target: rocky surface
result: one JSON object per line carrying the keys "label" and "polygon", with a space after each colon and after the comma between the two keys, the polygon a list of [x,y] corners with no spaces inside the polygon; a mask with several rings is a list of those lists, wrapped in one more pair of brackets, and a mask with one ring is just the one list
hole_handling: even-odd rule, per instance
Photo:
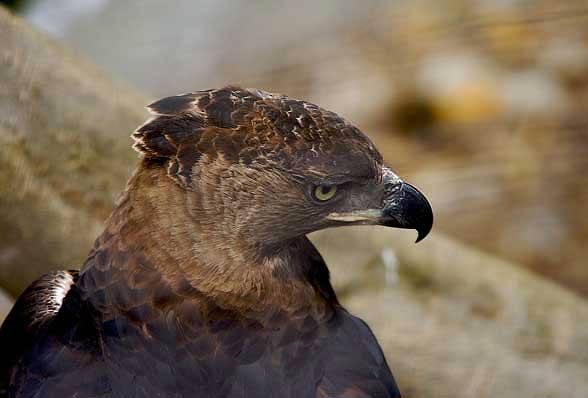
{"label": "rocky surface", "polygon": [[0,116],[0,238],[0,284],[15,295],[42,270],[76,267],[86,254],[94,238],[100,230],[100,224],[110,212],[115,196],[121,189],[129,176],[136,158],[130,147],[129,133],[146,117],[142,105],[147,101],[121,85],[115,85],[96,68],[32,29],[20,19],[10,16],[4,9],[0,8]]}
{"label": "rocky surface", "polygon": [[0,322],[2,322],[12,307],[13,303],[14,302],[12,297],[7,293],[0,289]]}
{"label": "rocky surface", "polygon": [[588,324],[588,305],[579,296],[511,264],[468,247],[454,240],[435,234],[416,245],[412,244],[413,234],[406,231],[393,231],[383,228],[357,228],[325,231],[312,235],[330,267],[337,290],[350,311],[360,315],[372,326],[382,345],[405,396],[410,397],[583,397],[588,393],[588,331],[583,325]]}

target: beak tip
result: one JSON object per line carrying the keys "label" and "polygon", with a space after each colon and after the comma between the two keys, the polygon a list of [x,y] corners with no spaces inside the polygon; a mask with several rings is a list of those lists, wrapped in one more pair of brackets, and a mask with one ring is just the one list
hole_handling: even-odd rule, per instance
{"label": "beak tip", "polygon": [[432,209],[428,201],[427,202],[425,198],[425,205],[423,211],[424,214],[422,218],[423,222],[420,224],[420,228],[417,228],[418,235],[415,243],[417,243],[424,239],[429,234],[432,229],[433,223],[434,218]]}
{"label": "beak tip", "polygon": [[421,229],[417,230],[418,233],[417,238],[414,243],[418,243],[424,239],[428,235],[431,230],[432,224],[431,226],[425,229]]}

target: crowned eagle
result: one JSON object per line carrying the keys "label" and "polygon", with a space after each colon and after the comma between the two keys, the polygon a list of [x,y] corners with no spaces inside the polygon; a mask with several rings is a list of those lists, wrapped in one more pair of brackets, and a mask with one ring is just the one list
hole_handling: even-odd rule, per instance
{"label": "crowned eagle", "polygon": [[392,172],[367,136],[340,116],[310,103],[255,89],[227,87],[168,97],[148,105],[153,116],[132,134],[142,159],[104,228],[79,271],[58,271],[43,276],[25,289],[0,329],[0,395],[10,397],[132,397],[257,398],[262,397],[337,398],[399,397],[399,391],[378,342],[366,324],[342,308],[330,283],[328,267],[306,235],[316,230],[347,225],[377,225],[417,229],[419,241],[432,229],[432,209],[422,193]]}

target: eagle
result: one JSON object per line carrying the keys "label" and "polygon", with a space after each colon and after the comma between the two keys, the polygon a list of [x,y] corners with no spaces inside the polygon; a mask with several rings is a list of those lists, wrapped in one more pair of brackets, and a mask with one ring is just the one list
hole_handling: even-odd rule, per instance
{"label": "eagle", "polygon": [[376,338],[366,323],[343,309],[330,283],[327,265],[306,234],[322,229],[350,225],[380,225],[418,230],[417,242],[428,234],[434,221],[431,206],[422,193],[393,173],[368,137],[345,119],[312,103],[260,90],[231,86],[163,98],[147,106],[153,116],[133,133],[134,147],[140,154],[140,162],[80,270],[58,271],[41,276],[22,293],[0,329],[0,397],[126,397],[257,398],[274,397],[351,398],[400,397],[399,390]]}

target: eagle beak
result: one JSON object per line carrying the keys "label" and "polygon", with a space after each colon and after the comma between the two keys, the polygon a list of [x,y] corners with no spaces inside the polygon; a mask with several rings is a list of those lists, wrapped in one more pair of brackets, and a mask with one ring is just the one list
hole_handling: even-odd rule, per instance
{"label": "eagle beak", "polygon": [[431,206],[425,196],[411,184],[404,182],[400,182],[386,187],[383,206],[379,223],[381,225],[392,227],[410,229],[417,229],[418,235],[415,243],[420,241],[426,237],[432,228],[433,222],[433,214]]}
{"label": "eagle beak", "polygon": [[379,225],[408,229],[417,229],[418,235],[415,243],[420,241],[426,237],[432,228],[433,222],[433,214],[432,209],[428,201],[424,195],[412,185],[401,180],[396,176],[390,172],[384,179],[384,195],[381,209],[372,209],[358,210],[347,213],[331,213],[327,218],[334,221],[358,224]]}

